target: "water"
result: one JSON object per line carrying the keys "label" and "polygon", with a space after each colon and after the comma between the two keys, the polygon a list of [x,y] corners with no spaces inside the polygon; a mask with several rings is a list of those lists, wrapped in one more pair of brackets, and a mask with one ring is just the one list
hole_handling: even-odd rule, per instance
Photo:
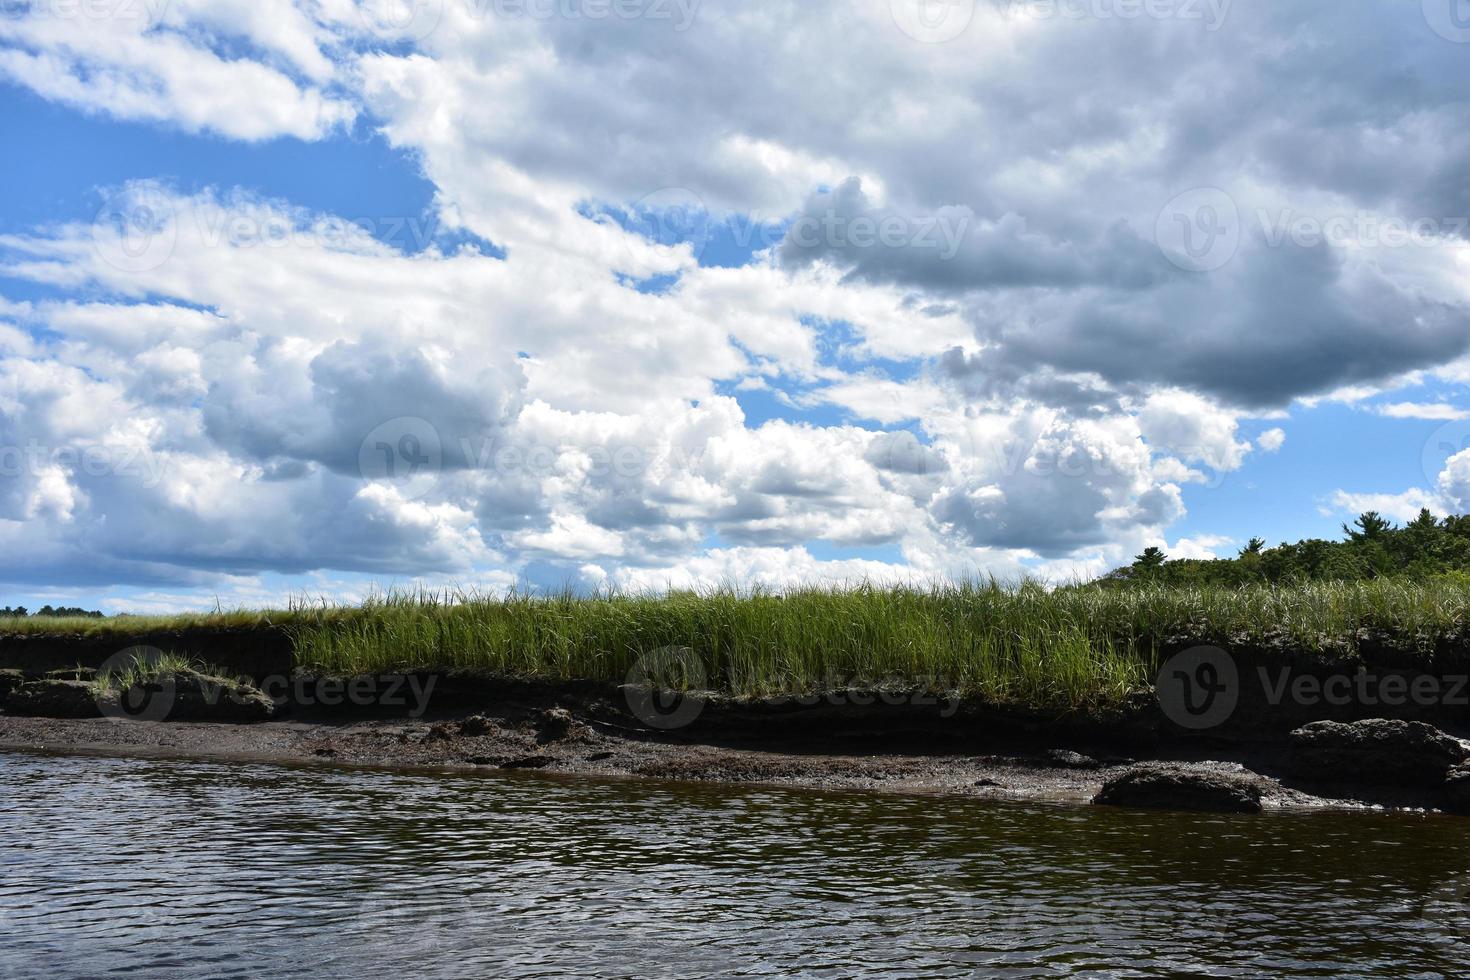
{"label": "water", "polygon": [[906,797],[559,779],[540,775],[429,775],[0,753],[0,976],[549,977],[1112,975],[1326,976],[1470,973],[1470,820],[1401,815],[1321,814],[1213,817]]}

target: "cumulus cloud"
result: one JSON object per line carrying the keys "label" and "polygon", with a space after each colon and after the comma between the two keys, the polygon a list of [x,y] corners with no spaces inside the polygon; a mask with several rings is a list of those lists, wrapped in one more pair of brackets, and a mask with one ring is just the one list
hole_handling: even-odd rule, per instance
{"label": "cumulus cloud", "polygon": [[1278,427],[1266,430],[1257,437],[1256,444],[1261,451],[1267,453],[1276,453],[1283,447],[1286,441],[1286,434],[1284,430]]}
{"label": "cumulus cloud", "polygon": [[[319,83],[331,79],[334,65],[319,48],[314,24],[288,0],[214,3],[133,0],[98,4],[35,3],[0,19],[0,74],[46,98],[124,119],[166,122],[191,132],[207,131],[243,140],[262,140],[285,134],[311,140],[350,122],[357,112],[349,101],[329,94]],[[216,43],[245,40],[276,56],[260,60],[223,56]]]}
{"label": "cumulus cloud", "polygon": [[1340,512],[1345,515],[1355,515],[1371,511],[1375,511],[1395,521],[1404,522],[1411,520],[1425,507],[1442,515],[1446,512],[1446,498],[1434,492],[1418,488],[1412,488],[1401,493],[1357,493],[1338,490],[1331,495],[1331,507],[1326,513]]}
{"label": "cumulus cloud", "polygon": [[[504,257],[436,241],[412,255],[296,205],[228,189],[186,195],[158,181],[111,188],[101,220],[0,237],[3,272],[47,286],[47,300],[0,305],[0,436],[8,447],[40,447],[0,483],[0,540],[33,556],[25,580],[157,583],[161,596],[270,571],[649,585],[1035,572],[1060,578],[1103,571],[1167,536],[1185,512],[1185,492],[1283,447],[1283,429],[1243,439],[1239,422],[1348,389],[1373,393],[1411,374],[1464,363],[1470,340],[1470,268],[1455,215],[1470,213],[1464,53],[1416,18],[1377,5],[1235,5],[1213,30],[1187,18],[1045,18],[1032,5],[979,4],[969,30],[944,44],[905,35],[886,4],[661,4],[606,18],[515,15],[488,4],[436,4],[437,21],[385,27],[358,4],[176,0],[139,21],[58,17],[39,3],[0,24],[0,74],[48,98],[80,109],[238,140],[319,139],[364,121],[422,164],[442,227],[496,242]],[[1460,506],[1470,485],[1454,459],[1433,489],[1378,501],[1391,514],[1424,500]],[[717,230],[748,245],[748,263],[703,264]],[[817,559],[818,545],[902,556],[900,561]],[[1457,418],[1446,405],[1384,406],[1392,417]],[[1205,557],[1228,540],[1196,533],[1172,550]],[[128,452],[157,469],[125,472],[115,457]],[[755,418],[758,393],[787,415]],[[1393,239],[1395,220],[1431,233]],[[1378,500],[1339,491],[1337,508]],[[774,53],[751,72],[751,51]]]}

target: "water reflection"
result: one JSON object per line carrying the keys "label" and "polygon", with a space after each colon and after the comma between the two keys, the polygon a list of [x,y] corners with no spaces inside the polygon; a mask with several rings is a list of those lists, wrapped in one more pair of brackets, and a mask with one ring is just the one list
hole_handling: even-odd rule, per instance
{"label": "water reflection", "polygon": [[1049,974],[1401,975],[1417,971],[1466,974],[1470,962],[1461,940],[1470,924],[1470,821],[1447,818],[1344,814],[1205,817],[1061,807],[983,805],[967,800],[563,780],[532,775],[444,776],[0,754],[0,976],[66,975],[229,976],[619,977]]}

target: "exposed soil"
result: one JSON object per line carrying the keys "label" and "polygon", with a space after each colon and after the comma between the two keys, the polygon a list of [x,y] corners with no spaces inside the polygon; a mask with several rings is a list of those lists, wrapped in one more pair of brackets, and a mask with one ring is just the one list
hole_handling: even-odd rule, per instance
{"label": "exposed soil", "polygon": [[[718,722],[680,733],[650,732],[600,701],[589,703],[545,689],[520,691],[477,707],[418,719],[294,714],[290,719],[247,725],[200,722],[152,722],[111,718],[55,719],[0,715],[0,750],[36,750],[205,759],[468,771],[531,769],[567,774],[773,784],[819,788],[957,794],[986,800],[1090,802],[1107,782],[1141,761],[1175,761],[1173,769],[1209,778],[1244,776],[1259,785],[1262,808],[1325,807],[1433,807],[1436,797],[1422,792],[1282,783],[1278,778],[1279,747],[1144,743],[1135,738],[1088,738],[1088,727],[1058,726],[1039,730],[980,724],[973,719],[942,736],[889,723],[877,724],[850,707],[838,712],[856,714],[847,728],[833,727],[832,711],[819,711],[804,724],[762,724],[755,729]],[[812,721],[820,721],[827,734],[812,731]]]}

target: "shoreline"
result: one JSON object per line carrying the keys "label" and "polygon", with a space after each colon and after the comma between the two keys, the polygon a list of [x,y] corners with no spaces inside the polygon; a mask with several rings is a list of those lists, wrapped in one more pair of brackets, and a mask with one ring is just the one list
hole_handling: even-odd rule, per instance
{"label": "shoreline", "polygon": [[789,740],[778,736],[761,744],[719,744],[690,737],[631,730],[560,709],[519,705],[488,705],[484,714],[416,719],[291,719],[249,724],[46,718],[0,715],[0,751],[286,765],[439,773],[533,771],[551,775],[967,797],[978,801],[1089,805],[1107,782],[1141,763],[1161,762],[1198,777],[1248,777],[1259,782],[1262,812],[1329,809],[1422,814],[1435,810],[1426,794],[1378,787],[1301,788],[1262,773],[1260,748],[1179,746],[1121,756],[1107,747],[1045,732],[971,737],[961,746],[887,752],[862,739]]}

